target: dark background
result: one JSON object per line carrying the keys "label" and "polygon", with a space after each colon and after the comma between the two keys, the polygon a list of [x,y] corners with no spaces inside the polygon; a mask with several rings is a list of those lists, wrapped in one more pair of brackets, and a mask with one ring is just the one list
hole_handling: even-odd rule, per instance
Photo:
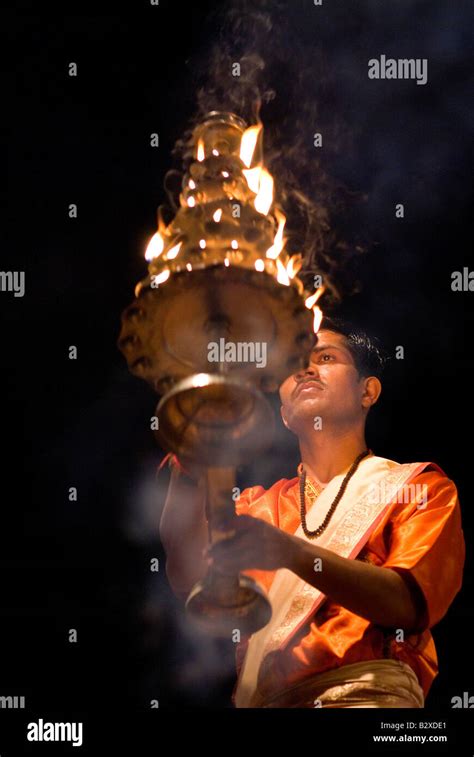
{"label": "dark background", "polygon": [[[195,64],[203,61],[217,31],[207,13],[216,3],[161,3],[159,7],[132,2],[97,10],[79,3],[55,12],[22,2],[4,19],[10,54],[3,94],[7,138],[8,194],[1,269],[26,271],[26,294],[22,299],[1,292],[3,446],[0,489],[1,502],[0,693],[25,695],[31,709],[102,709],[105,702],[145,711],[154,697],[162,707],[228,707],[232,683],[232,645],[215,644],[189,629],[167,583],[157,527],[167,483],[167,472],[154,476],[161,457],[148,426],[158,399],[144,383],[130,375],[116,346],[122,309],[132,300],[135,283],[145,275],[144,248],[156,225],[156,207],[164,200],[163,176],[172,165],[171,150],[195,113]],[[363,222],[372,245],[346,274],[360,281],[360,292],[346,297],[341,311],[357,317],[382,337],[392,355],[397,344],[405,347],[405,360],[394,360],[382,399],[371,420],[368,442],[376,454],[401,461],[436,461],[457,484],[461,501],[468,554],[464,585],[446,617],[434,630],[441,668],[426,707],[449,711],[451,697],[472,689],[473,671],[469,650],[472,631],[472,445],[471,441],[473,292],[451,292],[451,273],[471,264],[470,136],[473,116],[468,99],[469,28],[472,14],[467,3],[428,2],[325,3],[324,11],[308,2],[287,3],[289,66],[302,46],[322,52],[334,79],[333,106],[354,134],[352,151],[340,155],[333,172],[350,187],[368,194]],[[278,478],[293,476],[298,457],[293,443],[282,430],[267,458],[240,472],[242,485],[269,484]],[[428,57],[428,85],[408,81],[369,81],[366,61],[383,53],[397,57]],[[289,90],[276,93],[278,106],[298,112],[299,102]],[[394,203],[405,203],[405,219],[395,220]],[[70,60],[78,63],[78,78],[66,75]],[[68,204],[78,203],[78,219],[68,219]],[[150,558],[160,558],[160,573],[149,572]],[[314,90],[305,92],[308,99],[317,97],[318,70],[314,71]],[[160,148],[149,147],[150,133],[159,132]],[[78,360],[68,360],[68,345],[78,346]],[[69,486],[78,487],[78,502],[68,501]],[[78,644],[68,643],[68,629],[78,630]]]}

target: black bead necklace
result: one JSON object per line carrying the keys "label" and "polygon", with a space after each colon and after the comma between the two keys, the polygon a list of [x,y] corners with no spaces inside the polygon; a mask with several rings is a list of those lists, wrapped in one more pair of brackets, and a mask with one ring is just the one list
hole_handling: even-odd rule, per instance
{"label": "black bead necklace", "polygon": [[358,455],[343,480],[336,496],[330,507],[324,520],[319,527],[312,531],[308,529],[306,519],[305,487],[306,485],[306,472],[302,466],[299,480],[300,488],[300,508],[301,524],[306,537],[312,539],[319,537],[326,529],[340,501],[351,478],[354,474],[362,460],[369,455],[372,454],[371,450],[367,449]]}

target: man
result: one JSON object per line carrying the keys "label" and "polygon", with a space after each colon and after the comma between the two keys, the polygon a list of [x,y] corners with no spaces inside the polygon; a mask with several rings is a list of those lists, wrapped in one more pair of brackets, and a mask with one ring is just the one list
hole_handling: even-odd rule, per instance
{"label": "man", "polygon": [[[437,656],[430,630],[444,615],[461,586],[465,549],[456,487],[435,463],[400,464],[374,455],[365,442],[366,415],[379,398],[384,359],[376,343],[366,335],[340,323],[324,319],[307,369],[289,377],[280,387],[281,413],[284,424],[298,437],[301,459],[297,478],[278,480],[268,491],[257,485],[243,491],[237,503],[233,536],[207,550],[207,534],[202,493],[175,467],[160,526],[167,557],[167,574],[176,593],[185,595],[211,561],[227,572],[243,571],[257,579],[268,592],[273,609],[270,623],[241,644],[238,653],[239,678],[233,695],[236,707],[421,707],[437,672]],[[172,508],[177,496],[189,500],[183,523],[183,509]]]}

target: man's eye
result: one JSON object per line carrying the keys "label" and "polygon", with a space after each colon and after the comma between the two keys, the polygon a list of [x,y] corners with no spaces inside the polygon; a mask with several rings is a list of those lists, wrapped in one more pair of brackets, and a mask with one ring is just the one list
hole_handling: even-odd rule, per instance
{"label": "man's eye", "polygon": [[334,357],[330,354],[328,353],[324,353],[320,356],[322,361],[323,360],[326,358],[331,359]]}

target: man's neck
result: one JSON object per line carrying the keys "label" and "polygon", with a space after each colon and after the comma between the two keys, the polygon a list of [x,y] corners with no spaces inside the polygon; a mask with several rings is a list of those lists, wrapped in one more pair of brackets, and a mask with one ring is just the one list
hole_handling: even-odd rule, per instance
{"label": "man's neck", "polygon": [[339,434],[332,434],[313,431],[310,437],[303,436],[299,438],[301,458],[304,467],[309,476],[318,483],[324,486],[335,476],[347,471],[360,453],[367,449],[363,430],[351,431]]}

